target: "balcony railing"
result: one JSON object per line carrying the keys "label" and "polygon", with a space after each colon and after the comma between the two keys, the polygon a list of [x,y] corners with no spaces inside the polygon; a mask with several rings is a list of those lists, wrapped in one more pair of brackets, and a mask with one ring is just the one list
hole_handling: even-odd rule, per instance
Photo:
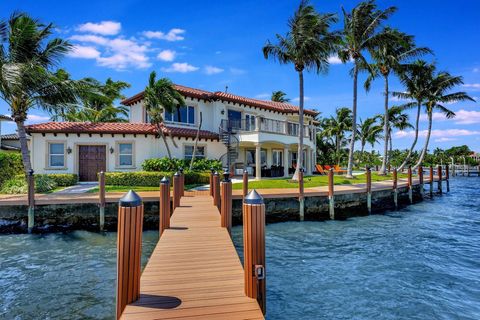
{"label": "balcony railing", "polygon": [[[273,133],[292,136],[298,136],[299,127],[298,123],[262,118],[255,119],[259,121],[253,121],[252,119],[230,120],[225,119],[221,121],[221,127],[224,131],[228,131],[234,133],[241,131],[246,132],[254,132],[256,131],[268,133]],[[304,138],[310,138],[310,134],[311,130],[309,126],[305,124],[304,129]]]}

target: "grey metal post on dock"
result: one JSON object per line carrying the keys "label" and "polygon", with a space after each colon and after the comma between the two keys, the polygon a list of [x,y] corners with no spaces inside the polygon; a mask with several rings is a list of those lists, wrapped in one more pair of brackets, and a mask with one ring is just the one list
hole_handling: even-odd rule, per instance
{"label": "grey metal post on dock", "polygon": [[180,192],[180,196],[182,197],[184,196],[185,182],[185,178],[183,166],[179,168],[180,178],[180,186],[181,184]]}
{"label": "grey metal post on dock", "polygon": [[331,168],[328,172],[328,188],[329,208],[329,215],[331,220],[334,220],[335,218],[334,205],[334,175],[333,168]]}
{"label": "grey metal post on dock", "polygon": [[396,210],[398,207],[398,175],[397,168],[394,168],[393,171],[393,192],[394,204]]}
{"label": "grey metal post on dock", "polygon": [[371,170],[369,166],[366,166],[366,184],[367,202],[367,209],[369,214],[371,214],[371,202],[372,198],[371,181]]}
{"label": "grey metal post on dock", "polygon": [[430,185],[429,194],[430,192],[430,197],[433,197],[433,189],[434,179],[433,175],[434,175],[433,167],[434,166],[430,165],[429,170]]}
{"label": "grey metal post on dock", "polygon": [[438,190],[441,195],[442,193],[442,166],[440,165],[439,164],[437,168],[438,180]]}
{"label": "grey metal post on dock", "polygon": [[102,170],[98,175],[99,181],[99,225],[100,231],[103,231],[105,223],[105,206],[106,202],[105,193],[106,192],[105,187],[105,174]]}
{"label": "grey metal post on dock", "polygon": [[163,235],[164,230],[170,228],[170,219],[171,213],[170,215],[171,209],[170,211],[171,206],[170,189],[170,182],[165,176],[160,182],[160,187],[159,210],[159,236]]}
{"label": "grey metal post on dock", "polygon": [[220,182],[221,198],[221,211],[220,209],[221,217],[221,227],[226,228],[230,235],[232,226],[232,183],[228,169],[223,174],[224,179]]}
{"label": "grey metal post on dock", "polygon": [[210,196],[214,197],[213,196],[214,194],[213,191],[213,176],[215,172],[215,169],[213,167],[210,169],[209,182],[209,190]]}
{"label": "grey metal post on dock", "polygon": [[299,173],[298,177],[299,181],[299,197],[298,195],[299,201],[299,213],[300,221],[304,221],[304,201],[305,203],[304,194],[304,170],[303,168],[299,168]]}
{"label": "grey metal post on dock", "polygon": [[412,174],[412,170],[411,166],[409,166],[407,172],[407,180],[408,192],[410,204],[414,203],[413,202],[413,187]]}
{"label": "grey metal post on dock", "polygon": [[245,198],[248,193],[248,173],[247,169],[244,169],[243,172],[243,191],[243,198]]}
{"label": "grey metal post on dock", "polygon": [[35,183],[34,172],[31,168],[28,173],[27,179],[28,189],[28,221],[27,223],[28,233],[31,233],[33,229],[34,225],[34,221],[35,199]]}

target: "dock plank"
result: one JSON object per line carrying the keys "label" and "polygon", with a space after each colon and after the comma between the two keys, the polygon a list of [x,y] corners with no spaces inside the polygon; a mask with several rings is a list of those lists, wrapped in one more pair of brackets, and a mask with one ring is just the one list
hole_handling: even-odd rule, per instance
{"label": "dock plank", "polygon": [[231,239],[226,229],[220,227],[220,215],[217,208],[213,206],[211,197],[198,195],[182,197],[181,206],[176,209],[171,218],[171,228],[165,230],[143,272],[140,283],[141,294],[139,300],[127,306],[122,315],[122,319],[265,319],[256,300],[246,297],[244,291],[243,268]]}

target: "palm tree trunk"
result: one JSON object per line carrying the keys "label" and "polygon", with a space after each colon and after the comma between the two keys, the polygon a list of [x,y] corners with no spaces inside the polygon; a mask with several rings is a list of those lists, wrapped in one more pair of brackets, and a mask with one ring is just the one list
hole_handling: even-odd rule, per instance
{"label": "palm tree trunk", "polygon": [[31,164],[30,154],[28,149],[28,145],[26,136],[26,132],[23,119],[18,121],[14,121],[16,122],[19,139],[20,144],[21,148],[21,152],[24,168],[26,175],[28,175],[29,171],[32,169]]}
{"label": "palm tree trunk", "polygon": [[388,149],[388,143],[389,135],[388,137],[389,127],[389,87],[388,76],[384,76],[385,84],[385,92],[384,113],[385,111],[384,118],[384,154],[381,167],[379,174],[384,175],[386,174],[387,165]]}
{"label": "palm tree trunk", "polygon": [[161,127],[158,127],[158,131],[160,135],[161,136],[166,148],[168,157],[170,158],[168,159],[172,159],[171,152],[165,136]]}
{"label": "palm tree trunk", "polygon": [[192,156],[189,168],[190,172],[191,171],[194,163],[197,149],[198,145],[199,136],[202,124],[202,112],[200,112],[200,117],[199,124],[196,135]]}
{"label": "palm tree trunk", "polygon": [[336,153],[337,161],[337,165],[340,165],[341,158],[340,153],[340,137],[337,133],[336,138]]}
{"label": "palm tree trunk", "polygon": [[347,172],[346,177],[349,178],[353,178],[353,163],[354,149],[356,138],[356,129],[357,107],[357,92],[358,70],[358,63],[356,58],[355,62],[353,76],[353,95],[352,118],[352,131],[350,145],[348,160]]}
{"label": "palm tree trunk", "polygon": [[418,139],[419,129],[419,121],[421,108],[421,104],[422,103],[418,102],[416,119],[415,132],[415,137],[411,147],[405,159],[401,165],[398,169],[400,172],[405,167],[410,159],[411,155],[416,144]]}
{"label": "palm tree trunk", "polygon": [[429,141],[431,133],[432,127],[432,112],[428,112],[428,130],[426,139],[425,144],[418,161],[412,169],[415,170],[421,165],[428,149]]}
{"label": "palm tree trunk", "polygon": [[292,180],[298,181],[299,171],[303,164],[303,147],[304,125],[303,126],[304,119],[304,86],[303,71],[298,71],[299,77],[299,115],[299,141],[298,146],[297,165]]}
{"label": "palm tree trunk", "polygon": [[393,143],[391,134],[391,130],[389,127],[388,133],[389,145],[388,162],[387,162],[389,166],[391,163],[391,159],[393,151]]}

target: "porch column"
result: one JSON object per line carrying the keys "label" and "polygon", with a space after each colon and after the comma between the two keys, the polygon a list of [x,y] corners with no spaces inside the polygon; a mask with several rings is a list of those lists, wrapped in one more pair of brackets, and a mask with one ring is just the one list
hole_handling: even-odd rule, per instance
{"label": "porch column", "polygon": [[254,146],[256,147],[255,157],[256,175],[256,179],[261,179],[261,145],[262,144],[258,143]]}
{"label": "porch column", "polygon": [[289,150],[289,146],[287,145],[284,146],[283,157],[284,175],[284,177],[288,177],[289,175],[289,165],[288,160]]}

